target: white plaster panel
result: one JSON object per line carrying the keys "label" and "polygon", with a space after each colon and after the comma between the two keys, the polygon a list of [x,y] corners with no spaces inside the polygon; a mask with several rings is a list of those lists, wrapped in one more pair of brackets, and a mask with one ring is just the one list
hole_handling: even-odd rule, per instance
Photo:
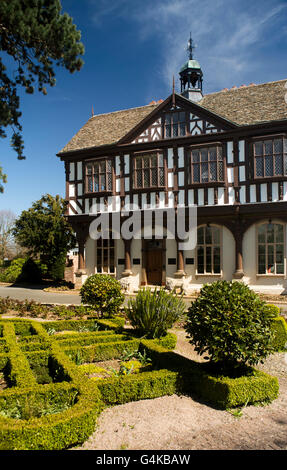
{"label": "white plaster panel", "polygon": [[194,205],[194,190],[188,190],[188,204],[190,205]]}
{"label": "white plaster panel", "polygon": [[84,211],[85,209],[85,214],[88,214],[89,212],[89,199],[85,199],[84,209],[85,207]]}
{"label": "white plaster panel", "polygon": [[229,198],[229,205],[233,205],[235,201],[235,195],[234,188],[230,187],[228,190]]}
{"label": "white plaster panel", "polygon": [[250,202],[252,203],[257,202],[256,193],[256,187],[255,185],[251,185],[250,188]]}
{"label": "white plaster panel", "polygon": [[229,164],[233,163],[234,158],[233,157],[233,142],[227,142],[227,163]]}
{"label": "white plaster panel", "polygon": [[75,197],[75,184],[71,184],[70,182],[69,187],[69,197]]}
{"label": "white plaster panel", "polygon": [[246,203],[246,187],[244,186],[243,185],[240,189],[240,193],[239,198],[240,196],[240,201],[242,204]]}
{"label": "white plaster panel", "polygon": [[233,183],[234,181],[234,169],[232,168],[227,168],[227,175],[228,181],[229,183]]}
{"label": "white plaster panel", "polygon": [[125,180],[125,192],[128,192],[130,189],[130,182],[128,177],[126,177]]}
{"label": "white plaster panel", "polygon": [[208,188],[208,205],[214,205],[214,188]]}
{"label": "white plaster panel", "polygon": [[173,149],[169,148],[168,151],[168,168],[171,169],[173,168]]}
{"label": "white plaster panel", "polygon": [[204,189],[200,188],[202,189],[198,189],[198,205],[200,206],[204,205]]}
{"label": "white plaster panel", "polygon": [[151,208],[155,208],[156,207],[155,198],[155,193],[151,193],[150,196],[150,204]]}
{"label": "white plaster panel", "polygon": [[245,142],[246,141],[242,140],[240,141],[239,142],[239,162],[244,162],[245,160]]}
{"label": "white plaster panel", "polygon": [[168,206],[170,207],[174,207],[174,195],[173,191],[169,191],[168,194],[168,202],[169,200]]}
{"label": "white plaster panel", "polygon": [[245,166],[239,166],[239,181],[241,181],[241,182],[246,180],[245,170]]}
{"label": "white plaster panel", "polygon": [[279,194],[278,187],[278,183],[272,183],[272,201],[275,202],[279,200]]}
{"label": "white plaster panel", "polygon": [[134,209],[137,209],[138,207],[139,202],[138,200],[138,196],[136,193],[133,197],[133,205],[135,206]]}
{"label": "white plaster panel", "polygon": [[182,206],[184,206],[185,201],[184,198],[184,194],[185,194],[183,190],[179,190],[178,197],[178,204]]}
{"label": "white plaster panel", "polygon": [[180,172],[178,172],[178,185],[180,186],[184,186],[184,172],[182,171]]}
{"label": "white plaster panel", "polygon": [[116,192],[120,192],[120,179],[116,179]]}
{"label": "white plaster panel", "polygon": [[70,163],[70,174],[69,179],[70,181],[74,181],[75,179],[75,165],[74,163]]}
{"label": "white plaster panel", "polygon": [[83,194],[83,184],[81,183],[80,182],[77,186],[77,190],[78,196],[82,196]]}
{"label": "white plaster panel", "polygon": [[224,205],[224,188],[218,188],[218,205]]}
{"label": "white plaster panel", "polygon": [[125,171],[125,173],[129,173],[130,169],[130,164],[129,166],[130,159],[129,155],[124,155]]}
{"label": "white plaster panel", "polygon": [[179,147],[178,150],[178,167],[180,168],[184,167],[184,149],[181,147]]}
{"label": "white plaster panel", "polygon": [[159,195],[159,206],[160,208],[164,208],[165,206],[165,194],[164,192],[160,192]]}
{"label": "white plaster panel", "polygon": [[120,157],[118,156],[116,156],[115,163],[116,161],[115,170],[117,176],[120,175]]}
{"label": "white plaster panel", "polygon": [[82,179],[82,162],[77,162],[77,177],[78,181],[80,179]]}
{"label": "white plaster panel", "polygon": [[174,184],[174,174],[172,173],[168,173],[168,186],[169,188],[173,188]]}
{"label": "white plaster panel", "polygon": [[261,184],[260,187],[260,192],[261,202],[267,202],[267,184]]}

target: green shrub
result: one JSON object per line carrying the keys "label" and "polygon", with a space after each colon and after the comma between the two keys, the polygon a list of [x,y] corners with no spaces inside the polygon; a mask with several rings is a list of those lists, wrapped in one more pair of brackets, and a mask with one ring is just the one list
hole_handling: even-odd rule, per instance
{"label": "green shrub", "polygon": [[127,317],[133,327],[137,330],[139,334],[148,338],[159,338],[167,334],[167,330],[171,328],[177,320],[178,320],[184,315],[185,309],[185,305],[183,300],[172,293],[168,293],[162,289],[152,291],[149,289],[141,289],[138,293],[135,299],[130,299],[128,303],[128,307],[126,311]]}
{"label": "green shrub", "polygon": [[89,277],[81,288],[80,293],[82,303],[88,304],[94,308],[100,318],[107,317],[118,314],[120,307],[124,301],[124,296],[122,292],[120,283],[114,278],[108,275],[96,274]]}
{"label": "green shrub", "polygon": [[268,355],[274,351],[272,344],[273,337],[272,324],[274,317],[274,312],[267,308],[258,295],[241,282],[217,281],[202,288],[199,296],[192,304],[188,312],[188,317],[185,327],[191,343],[195,346],[195,350],[201,355],[208,355],[210,360],[219,364],[228,369],[240,364],[248,364],[253,365],[263,361]]}
{"label": "green shrub", "polygon": [[17,279],[17,281],[22,282],[41,282],[43,276],[47,269],[46,266],[37,261],[32,260],[34,259],[28,258],[25,262],[22,267],[21,273],[19,275]]}
{"label": "green shrub", "polygon": [[286,351],[287,349],[287,324],[285,318],[281,317],[277,317],[273,320],[272,325],[272,329],[274,333],[274,337],[272,343],[273,346],[276,351]]}
{"label": "green shrub", "polygon": [[27,259],[21,258],[19,258],[12,261],[9,267],[6,268],[0,275],[0,281],[3,282],[11,283],[16,282],[16,281],[20,275],[24,264],[25,264],[26,260]]}

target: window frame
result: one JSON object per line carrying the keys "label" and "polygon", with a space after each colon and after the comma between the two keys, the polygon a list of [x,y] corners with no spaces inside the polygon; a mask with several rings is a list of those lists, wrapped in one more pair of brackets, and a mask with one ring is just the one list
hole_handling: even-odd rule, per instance
{"label": "window frame", "polygon": [[[219,231],[219,245],[217,244],[207,244],[199,245],[197,239],[197,243],[195,253],[195,276],[198,277],[211,277],[222,278],[223,274],[223,251],[222,247],[223,237],[223,227],[215,224],[201,224],[201,225],[197,227],[197,230],[203,227],[205,228],[209,226],[209,227],[213,227],[218,229]],[[220,272],[218,273],[214,273],[213,259],[213,255],[211,256],[212,268],[212,272],[206,272],[206,246],[211,246],[212,250],[212,255],[213,253],[213,248],[219,246],[220,252]],[[198,250],[199,246],[204,246],[204,273],[199,273],[198,270]]]}
{"label": "window frame", "polygon": [[[170,110],[164,113],[163,126],[163,138],[166,139],[173,139],[185,137],[189,135],[188,120],[188,116],[189,112],[185,109],[173,109],[175,110]],[[175,114],[179,114],[179,119],[175,123],[173,118]],[[173,129],[176,124],[177,124],[177,135],[173,135]],[[169,125],[170,129],[170,136],[167,136],[166,130]],[[181,132],[181,129],[180,129],[182,124],[184,124],[184,133],[182,136]],[[182,121],[180,120],[180,114],[184,114],[184,120]],[[170,122],[168,125],[167,122],[167,116],[170,116]]]}
{"label": "window frame", "polygon": [[[99,237],[95,242],[95,273],[103,274],[112,276],[116,277],[117,268],[116,247],[116,240],[111,237],[105,238]],[[104,261],[105,257],[104,256],[106,250],[109,257],[107,257],[108,261],[107,271],[104,271]],[[110,262],[111,258],[111,248],[113,249],[113,265],[114,269],[113,272],[110,270],[111,264]],[[98,254],[101,251],[101,261],[99,265]],[[97,270],[100,264],[101,265],[101,270]],[[107,242],[107,247],[104,246],[104,242]],[[99,241],[102,244],[99,247]],[[111,240],[113,245],[111,246]]]}
{"label": "window frame", "polygon": [[[207,143],[189,146],[188,151],[188,187],[211,187],[222,186],[226,184],[227,180],[226,171],[227,173],[226,166],[226,146],[224,143],[216,141],[218,142]],[[193,181],[193,166],[197,165],[201,166],[203,162],[208,164],[208,172],[210,167],[210,163],[214,162],[216,161],[208,160],[205,162],[200,161],[200,162],[192,163],[192,152],[196,150],[203,151],[201,150],[206,149],[209,151],[210,148],[216,148],[217,152],[216,164],[217,172],[217,176],[219,169],[218,150],[220,147],[222,154],[222,173],[223,175],[222,180],[209,180],[205,182],[202,181],[196,182]],[[201,171],[200,174],[201,177]]]}
{"label": "window frame", "polygon": [[[268,243],[264,242],[265,250],[265,273],[259,273],[259,245],[263,245],[263,243],[259,243],[258,234],[259,236],[259,227],[265,225],[269,225],[269,221],[266,221],[256,224],[256,277],[267,277],[265,278],[281,277],[286,278],[286,223],[276,220],[271,222],[272,225],[279,225],[283,226],[283,263],[284,273],[266,273],[266,267],[268,263],[268,251],[267,247],[270,245],[273,245],[273,255],[275,252],[275,260],[276,258],[276,248],[275,250],[276,245],[281,243],[272,242]],[[274,264],[276,267],[276,260]]]}
{"label": "window frame", "polygon": [[[253,138],[248,141],[249,145],[249,151],[250,167],[252,170],[250,179],[255,182],[261,181],[264,182],[269,180],[274,181],[283,181],[287,179],[287,171],[285,176],[284,173],[284,138],[286,142],[285,144],[287,149],[287,134],[282,133],[280,134],[264,135],[258,136]],[[282,154],[283,158],[282,161],[283,173],[279,175],[267,176],[269,175],[261,176],[256,176],[256,161],[255,148],[255,144],[259,142],[272,141],[273,147],[274,150],[274,140],[278,140],[282,138],[283,144],[283,149]],[[272,157],[273,171],[275,168],[275,154],[273,153]],[[256,158],[263,158],[264,163],[264,156]],[[287,159],[287,150],[285,154]]]}
{"label": "window frame", "polygon": [[[137,152],[133,153],[132,156],[131,187],[133,192],[147,192],[161,191],[165,190],[166,186],[167,178],[167,174],[166,158],[165,151],[157,149],[156,150]],[[151,186],[137,186],[137,175],[140,171],[142,175],[142,181],[144,181],[144,170],[149,169],[149,175],[150,183],[152,180],[152,169],[157,168],[157,185]],[[147,158],[151,159],[155,154],[157,158],[157,166],[155,167],[149,165],[148,167],[141,166],[141,168],[137,168],[135,164],[137,159],[142,158],[142,159]],[[160,168],[163,172],[163,185],[160,184]],[[162,166],[159,165],[160,157],[162,155]]]}
{"label": "window frame", "polygon": [[[85,194],[92,195],[104,195],[113,194],[115,186],[115,179],[114,162],[111,157],[102,157],[97,159],[87,160],[85,163],[84,175],[85,181]],[[101,179],[99,179],[99,191],[95,191],[94,182],[94,177],[96,173],[94,171],[94,164],[101,164],[105,162],[105,173],[98,172],[99,175],[105,174],[105,178],[106,186],[108,185],[108,175],[111,174],[111,188],[105,189],[100,189],[101,183]],[[91,175],[88,175],[88,168],[91,164],[93,169],[92,171],[93,191],[89,191],[88,178]],[[111,166],[111,172],[107,171],[107,163],[110,162]]]}

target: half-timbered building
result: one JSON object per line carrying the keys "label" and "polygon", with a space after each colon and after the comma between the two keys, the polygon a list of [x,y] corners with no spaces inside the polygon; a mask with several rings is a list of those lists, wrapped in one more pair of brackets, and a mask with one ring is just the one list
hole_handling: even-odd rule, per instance
{"label": "half-timbered building", "polygon": [[[198,290],[204,283],[222,279],[241,279],[257,291],[283,293],[287,285],[286,246],[287,201],[287,110],[285,81],[237,87],[205,95],[202,90],[203,76],[199,62],[193,59],[191,47],[189,59],[179,72],[181,93],[173,93],[164,100],[144,106],[93,116],[58,154],[65,165],[66,177],[66,198],[69,202],[67,215],[76,233],[79,249],[79,263],[76,275],[79,286],[92,273],[108,273],[122,280],[128,290],[137,290],[140,286],[151,285],[181,286],[186,293]],[[174,209],[175,213],[179,207],[197,206],[197,246],[189,251],[180,249],[180,239],[167,237],[167,216],[162,219],[162,237],[154,237],[156,216],[151,217],[150,237],[139,236],[127,239],[104,238],[92,239],[89,230],[91,223],[104,212],[111,216],[119,212],[121,224],[127,219],[127,207],[132,204],[143,212],[147,204],[154,214],[157,210]]]}

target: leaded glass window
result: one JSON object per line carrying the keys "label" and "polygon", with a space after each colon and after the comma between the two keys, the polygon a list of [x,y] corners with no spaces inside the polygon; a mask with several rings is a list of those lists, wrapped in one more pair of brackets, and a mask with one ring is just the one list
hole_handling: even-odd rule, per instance
{"label": "leaded glass window", "polygon": [[282,138],[277,138],[273,139],[269,139],[258,141],[253,144],[253,151],[255,162],[255,177],[270,177],[287,175],[287,146],[286,139]]}
{"label": "leaded glass window", "polygon": [[133,183],[135,189],[147,188],[156,187],[161,187],[165,185],[164,170],[164,161],[163,154],[157,153],[154,153],[146,155],[139,155],[134,158],[134,174]]}
{"label": "leaded glass window", "polygon": [[99,160],[101,161],[96,161],[89,163],[87,163],[86,168],[86,184],[87,192],[99,192],[112,191],[113,183],[113,177],[112,164],[111,160]]}
{"label": "leaded glass window", "polygon": [[280,274],[284,274],[285,271],[284,266],[284,226],[281,224],[274,224],[271,223],[260,225],[257,230],[257,238],[258,250],[257,254],[258,258],[258,274],[268,275]]}
{"label": "leaded glass window", "polygon": [[213,146],[215,147],[210,147],[194,149],[191,150],[191,154],[190,165],[191,163],[190,182],[193,183],[220,182],[224,180],[224,172],[223,151],[221,146]]}
{"label": "leaded glass window", "polygon": [[170,138],[184,136],[186,135],[186,115],[185,111],[180,111],[182,112],[177,112],[167,113],[165,116],[165,138]]}
{"label": "leaded glass window", "polygon": [[197,235],[197,274],[216,274],[220,275],[221,271],[221,235],[219,227],[211,226],[206,225],[198,228]]}

